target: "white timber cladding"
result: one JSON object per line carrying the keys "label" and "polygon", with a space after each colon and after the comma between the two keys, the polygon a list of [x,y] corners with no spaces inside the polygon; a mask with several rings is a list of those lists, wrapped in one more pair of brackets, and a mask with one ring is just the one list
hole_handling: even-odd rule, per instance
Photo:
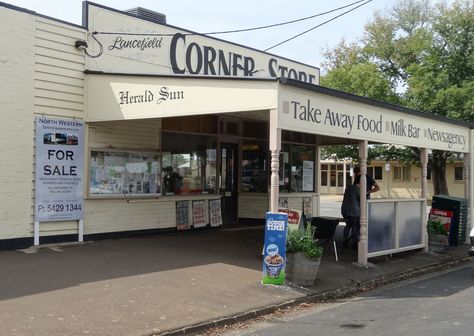
{"label": "white timber cladding", "polygon": [[187,78],[151,77],[129,76],[95,75],[87,75],[87,97],[86,122],[142,119],[222,113],[245,111],[257,111],[268,110],[276,107],[277,99],[277,82],[269,80],[246,80]]}
{"label": "white timber cladding", "polygon": [[176,227],[176,217],[175,200],[158,200],[134,199],[130,200],[120,199],[105,199],[103,200],[85,200],[85,208],[84,219],[85,225],[84,230],[84,234],[91,234],[109,232],[114,232],[149,229]]}
{"label": "white timber cladding", "polygon": [[[40,17],[36,17],[34,46],[35,54],[34,60],[35,64],[34,93],[34,111],[36,115],[43,115],[50,118],[74,118],[80,120],[84,119],[84,52],[75,48],[74,44],[76,40],[84,40],[86,34],[84,30],[77,27]],[[40,236],[45,236],[69,234],[78,234],[78,221],[64,221],[62,222],[41,222],[40,227]],[[28,146],[33,147],[33,142]]]}
{"label": "white timber cladding", "polygon": [[0,162],[0,239],[5,239],[31,236],[33,209],[32,192],[33,182],[33,161],[34,117],[33,86],[35,71],[34,65],[35,23],[35,16],[0,7],[0,30],[2,38],[0,49],[0,114],[1,118],[0,127],[1,134],[0,141],[0,151],[2,155]]}
{"label": "white timber cladding", "polygon": [[382,143],[396,144],[466,153],[470,151],[469,138],[469,127],[465,127],[445,121],[437,120],[422,116],[383,107],[379,107],[312,91],[299,89],[285,85],[280,85],[279,106],[280,128],[295,131],[354,139],[360,139]]}
{"label": "white timber cladding", "polygon": [[148,119],[146,120],[134,120],[126,121],[104,122],[91,123],[88,125],[89,143],[89,147],[96,148],[102,148],[106,150],[107,148],[122,149],[149,150],[160,150],[160,137],[161,119]]}
{"label": "white timber cladding", "polygon": [[35,113],[49,116],[74,118],[83,119],[84,115],[84,52],[81,50],[77,50],[74,46],[75,41],[85,39],[85,31],[79,28],[43,18],[37,16],[37,24],[35,46],[35,61],[36,65],[35,86]]}
{"label": "white timber cladding", "polygon": [[[92,198],[85,200],[84,223],[84,234],[93,234],[97,233],[164,228],[176,226],[175,213],[175,201],[171,199],[118,199],[103,199],[90,197]],[[151,119],[147,120],[137,120],[91,123],[88,126],[89,149],[100,150],[111,149],[115,150],[156,151],[160,150],[160,137],[161,119]],[[88,179],[86,179],[86,188],[88,189]],[[87,160],[90,158],[88,153]]]}

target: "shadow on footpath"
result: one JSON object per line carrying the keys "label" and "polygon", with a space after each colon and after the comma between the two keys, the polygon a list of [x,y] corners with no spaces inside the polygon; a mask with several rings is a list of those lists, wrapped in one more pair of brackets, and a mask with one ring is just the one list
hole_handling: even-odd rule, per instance
{"label": "shadow on footpath", "polygon": [[29,254],[19,251],[0,251],[1,276],[0,281],[0,300],[4,300],[51,291],[96,281],[179,269],[196,266],[223,263],[256,270],[261,270],[261,254],[264,234],[262,228],[247,230],[223,230],[215,229],[203,231],[193,231],[164,234],[125,239],[97,241],[90,243],[49,248],[40,248],[37,253]]}

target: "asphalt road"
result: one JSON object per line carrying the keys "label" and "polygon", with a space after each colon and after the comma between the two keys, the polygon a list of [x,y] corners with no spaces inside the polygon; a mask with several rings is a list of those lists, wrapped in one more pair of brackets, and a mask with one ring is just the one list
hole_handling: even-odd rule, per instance
{"label": "asphalt road", "polygon": [[256,322],[244,327],[240,327],[220,335],[244,336],[322,335],[326,336],[341,335],[380,335],[389,336],[394,335],[415,336],[422,335],[439,336],[443,335],[456,336],[474,336],[474,324],[472,320],[474,313],[474,263],[471,262],[463,267],[442,273],[433,274],[380,289],[348,300],[330,304],[317,304],[311,307],[285,315],[275,316],[265,319],[261,322]]}

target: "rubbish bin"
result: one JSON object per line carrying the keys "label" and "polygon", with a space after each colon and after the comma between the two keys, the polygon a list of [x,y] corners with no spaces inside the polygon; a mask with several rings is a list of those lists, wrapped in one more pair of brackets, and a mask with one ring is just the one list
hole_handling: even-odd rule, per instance
{"label": "rubbish bin", "polygon": [[456,246],[465,242],[466,238],[466,231],[468,215],[467,199],[444,195],[434,195],[432,201],[432,206],[430,214],[431,220],[438,220],[445,224],[449,225],[449,246]]}

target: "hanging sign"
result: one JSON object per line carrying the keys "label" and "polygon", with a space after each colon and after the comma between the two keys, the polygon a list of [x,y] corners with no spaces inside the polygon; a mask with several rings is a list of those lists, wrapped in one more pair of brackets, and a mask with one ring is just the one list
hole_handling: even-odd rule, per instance
{"label": "hanging sign", "polygon": [[219,198],[215,200],[209,200],[209,211],[210,223],[211,227],[217,227],[222,225],[221,203],[220,199]]}
{"label": "hanging sign", "polygon": [[302,217],[302,211],[300,210],[285,208],[280,208],[279,207],[278,212],[287,214],[288,216],[288,227],[294,230],[300,229],[300,225]]}
{"label": "hanging sign", "polygon": [[36,123],[35,175],[35,222],[48,221],[77,220],[83,219],[83,183],[84,149],[84,123],[80,121],[64,119],[50,119],[43,117],[36,117]]}
{"label": "hanging sign", "polygon": [[188,207],[189,201],[185,200],[181,201],[177,201],[176,204],[176,219],[177,229],[180,230],[185,230],[190,228],[188,217],[189,212]]}
{"label": "hanging sign", "polygon": [[205,200],[199,200],[197,201],[192,201],[192,214],[193,224],[194,228],[202,227],[206,226],[205,204]]}
{"label": "hanging sign", "polygon": [[262,278],[262,283],[266,284],[283,285],[285,281],[286,240],[286,236],[288,220],[288,215],[280,213],[279,214],[267,213],[266,216],[265,230],[264,251],[263,273]]}

